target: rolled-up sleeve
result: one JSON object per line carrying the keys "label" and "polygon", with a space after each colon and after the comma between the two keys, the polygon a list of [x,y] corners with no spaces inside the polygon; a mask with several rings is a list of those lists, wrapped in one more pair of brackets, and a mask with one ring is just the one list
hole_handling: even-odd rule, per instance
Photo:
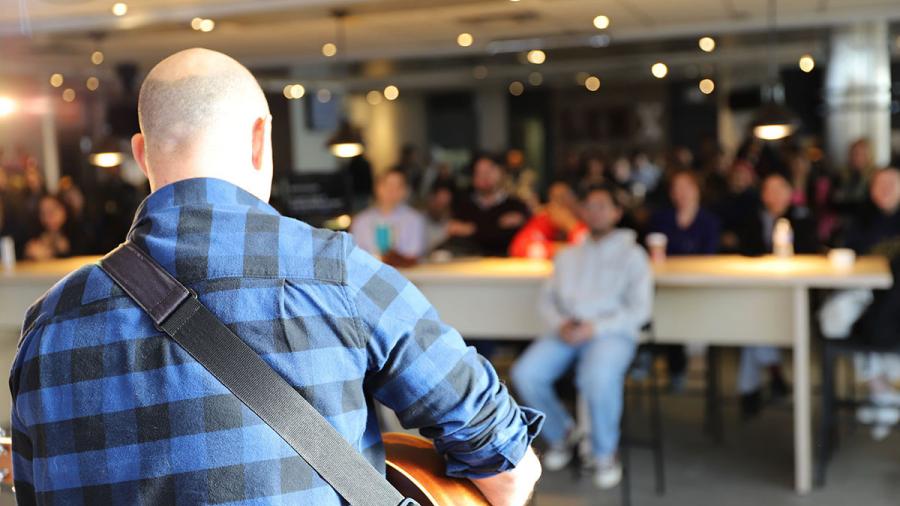
{"label": "rolled-up sleeve", "polygon": [[369,360],[368,387],[375,398],[395,412],[405,428],[418,428],[423,436],[433,439],[438,450],[447,460],[447,475],[474,478],[485,477],[515,468],[539,431],[543,421],[542,413],[517,405],[489,362],[465,345],[458,332],[441,321],[436,311],[417,288],[394,269],[377,261],[347,239],[346,243],[348,296],[355,306],[361,331],[366,335]]}

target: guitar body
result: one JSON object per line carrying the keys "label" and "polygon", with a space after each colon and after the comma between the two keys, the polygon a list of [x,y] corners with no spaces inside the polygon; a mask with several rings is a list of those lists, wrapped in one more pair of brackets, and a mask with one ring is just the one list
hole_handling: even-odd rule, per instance
{"label": "guitar body", "polygon": [[10,437],[0,437],[0,484],[11,487],[13,485],[12,464],[12,443]]}
{"label": "guitar body", "polygon": [[445,463],[430,441],[416,436],[402,433],[384,433],[383,438],[385,449],[388,481],[402,494],[415,500],[422,506],[491,506],[473,483],[466,479],[451,478],[445,475]]}

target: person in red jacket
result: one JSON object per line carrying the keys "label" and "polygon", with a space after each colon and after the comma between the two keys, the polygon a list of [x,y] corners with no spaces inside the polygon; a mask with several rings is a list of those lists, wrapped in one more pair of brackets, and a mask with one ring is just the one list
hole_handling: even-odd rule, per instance
{"label": "person in red jacket", "polygon": [[514,257],[540,258],[547,259],[552,258],[559,249],[565,246],[580,243],[588,233],[588,229],[578,216],[578,202],[573,190],[569,185],[563,182],[556,182],[550,186],[548,193],[548,202],[541,211],[534,215],[516,235],[510,245],[509,254]]}

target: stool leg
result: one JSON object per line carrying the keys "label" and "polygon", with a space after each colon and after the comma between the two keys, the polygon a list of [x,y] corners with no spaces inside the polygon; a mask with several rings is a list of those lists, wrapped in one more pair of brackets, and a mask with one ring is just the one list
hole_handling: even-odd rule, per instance
{"label": "stool leg", "polygon": [[623,394],[623,405],[619,446],[619,456],[623,471],[621,487],[621,500],[622,506],[631,506],[631,470],[629,450],[630,441],[629,440],[630,436],[628,414],[629,406],[628,401],[627,390]]}
{"label": "stool leg", "polygon": [[721,444],[723,440],[722,418],[721,401],[719,393],[719,363],[720,349],[714,345],[707,348],[706,361],[706,385],[705,430],[707,434],[711,435],[715,443]]}
{"label": "stool leg", "polygon": [[834,408],[834,374],[835,360],[832,353],[830,343],[824,342],[822,349],[822,372],[821,376],[822,404],[819,428],[819,450],[816,465],[816,484],[820,487],[825,486],[827,465],[831,452],[833,419],[835,415]]}
{"label": "stool leg", "polygon": [[663,454],[663,433],[660,401],[659,386],[656,368],[652,368],[649,377],[650,387],[652,446],[654,457],[655,473],[656,491],[657,495],[663,495],[665,492],[665,480]]}

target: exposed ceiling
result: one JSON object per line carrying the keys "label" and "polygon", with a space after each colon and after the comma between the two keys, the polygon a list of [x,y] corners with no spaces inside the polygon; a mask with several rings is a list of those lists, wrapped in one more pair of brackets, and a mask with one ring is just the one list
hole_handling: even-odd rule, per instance
{"label": "exposed ceiling", "polygon": [[[43,75],[51,71],[90,70],[89,55],[95,49],[103,49],[108,63],[132,61],[146,68],[166,55],[185,47],[202,46],[224,51],[252,67],[298,67],[314,77],[327,78],[337,63],[369,62],[356,66],[370,73],[386,72],[408,60],[408,66],[440,57],[475,60],[499,53],[516,53],[529,48],[558,49],[620,44],[647,45],[706,35],[716,35],[725,54],[730,40],[758,38],[767,25],[767,0],[313,0],[218,1],[214,0],[129,0],[127,15],[118,18],[111,13],[112,0],[0,0],[0,71]],[[781,0],[777,5],[778,26],[783,30],[805,32],[858,21],[881,19],[900,21],[900,0]],[[321,55],[322,43],[336,40],[335,10],[346,10],[345,41],[336,60]],[[214,19],[217,28],[208,34],[192,30],[189,23],[195,16]],[[455,44],[458,33],[471,32],[476,42],[466,49]],[[611,25],[601,32],[591,24],[595,15],[608,15]],[[373,61],[392,61],[379,68]],[[658,52],[672,49],[657,46]]]}

